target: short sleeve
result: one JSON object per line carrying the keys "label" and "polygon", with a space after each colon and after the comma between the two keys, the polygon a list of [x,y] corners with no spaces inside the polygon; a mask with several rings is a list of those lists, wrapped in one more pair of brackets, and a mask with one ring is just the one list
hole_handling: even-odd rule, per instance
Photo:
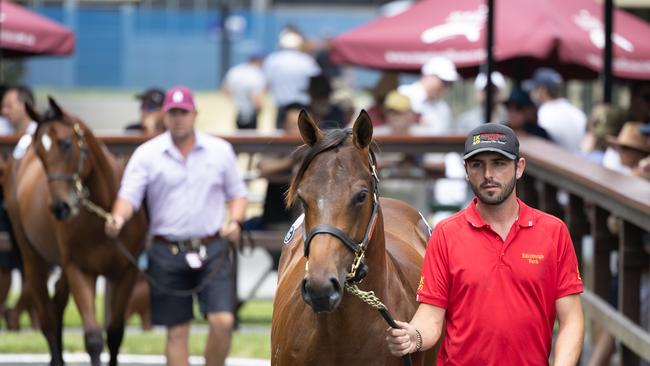
{"label": "short sleeve", "polygon": [[119,197],[128,201],[133,207],[134,211],[137,211],[140,207],[145,194],[148,181],[148,170],[146,164],[147,160],[145,150],[138,148],[134,152],[128,162],[123,175],[118,195]]}
{"label": "short sleeve", "polygon": [[556,291],[556,299],[569,295],[583,292],[583,285],[573,244],[565,224],[561,224],[561,228],[558,246],[558,257],[557,261],[558,271]]}
{"label": "short sleeve", "polygon": [[451,281],[449,269],[448,254],[446,243],[441,225],[438,225],[429,240],[429,243],[425,255],[423,267],[417,294],[417,301],[446,309],[447,307],[451,285]]}
{"label": "short sleeve", "polygon": [[247,189],[239,170],[237,163],[236,156],[231,146],[229,145],[227,150],[226,157],[224,160],[226,165],[225,169],[223,170],[225,186],[225,192],[227,200],[243,197],[247,197]]}

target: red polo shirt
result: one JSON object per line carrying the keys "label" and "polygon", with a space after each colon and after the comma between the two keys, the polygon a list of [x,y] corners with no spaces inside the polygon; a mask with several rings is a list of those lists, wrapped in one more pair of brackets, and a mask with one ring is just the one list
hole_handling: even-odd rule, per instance
{"label": "red polo shirt", "polygon": [[519,200],[519,217],[512,227],[505,241],[482,219],[476,208],[476,198],[468,207],[438,224],[430,238],[424,261],[417,301],[446,309],[445,333],[437,365],[548,365],[555,317],[555,301],[564,296],[582,292],[583,288],[575,253],[567,228],[562,221],[541,211],[529,207]]}

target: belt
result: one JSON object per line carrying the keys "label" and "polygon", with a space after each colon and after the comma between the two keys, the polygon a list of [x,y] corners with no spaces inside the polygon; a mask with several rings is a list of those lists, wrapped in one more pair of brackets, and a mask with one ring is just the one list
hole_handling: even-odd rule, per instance
{"label": "belt", "polygon": [[194,238],[179,240],[170,240],[163,236],[157,235],[153,236],[154,243],[158,243],[176,247],[181,251],[194,250],[198,250],[202,246],[208,245],[212,242],[220,239],[221,237],[219,232],[215,232],[217,233],[211,235],[200,238]]}

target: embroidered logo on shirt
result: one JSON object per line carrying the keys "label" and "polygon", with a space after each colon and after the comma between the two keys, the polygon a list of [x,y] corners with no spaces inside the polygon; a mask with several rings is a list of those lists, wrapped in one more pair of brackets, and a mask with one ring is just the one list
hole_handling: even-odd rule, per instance
{"label": "embroidered logo on shirt", "polygon": [[522,259],[528,260],[528,263],[531,264],[538,264],[544,259],[544,255],[542,254],[536,254],[522,253]]}
{"label": "embroidered logo on shirt", "polygon": [[425,277],[421,276],[420,277],[419,283],[417,291],[421,291],[423,289],[424,283],[424,278]]}
{"label": "embroidered logo on shirt", "polygon": [[582,279],[580,273],[579,266],[576,266],[577,276],[578,280],[582,281]]}

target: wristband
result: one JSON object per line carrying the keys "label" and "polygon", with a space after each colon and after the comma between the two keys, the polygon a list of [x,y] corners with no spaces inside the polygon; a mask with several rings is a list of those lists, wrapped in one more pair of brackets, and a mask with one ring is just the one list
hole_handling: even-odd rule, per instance
{"label": "wristband", "polygon": [[417,341],[416,339],[416,352],[421,352],[423,347],[423,342],[421,334],[417,328],[416,331],[415,329]]}

